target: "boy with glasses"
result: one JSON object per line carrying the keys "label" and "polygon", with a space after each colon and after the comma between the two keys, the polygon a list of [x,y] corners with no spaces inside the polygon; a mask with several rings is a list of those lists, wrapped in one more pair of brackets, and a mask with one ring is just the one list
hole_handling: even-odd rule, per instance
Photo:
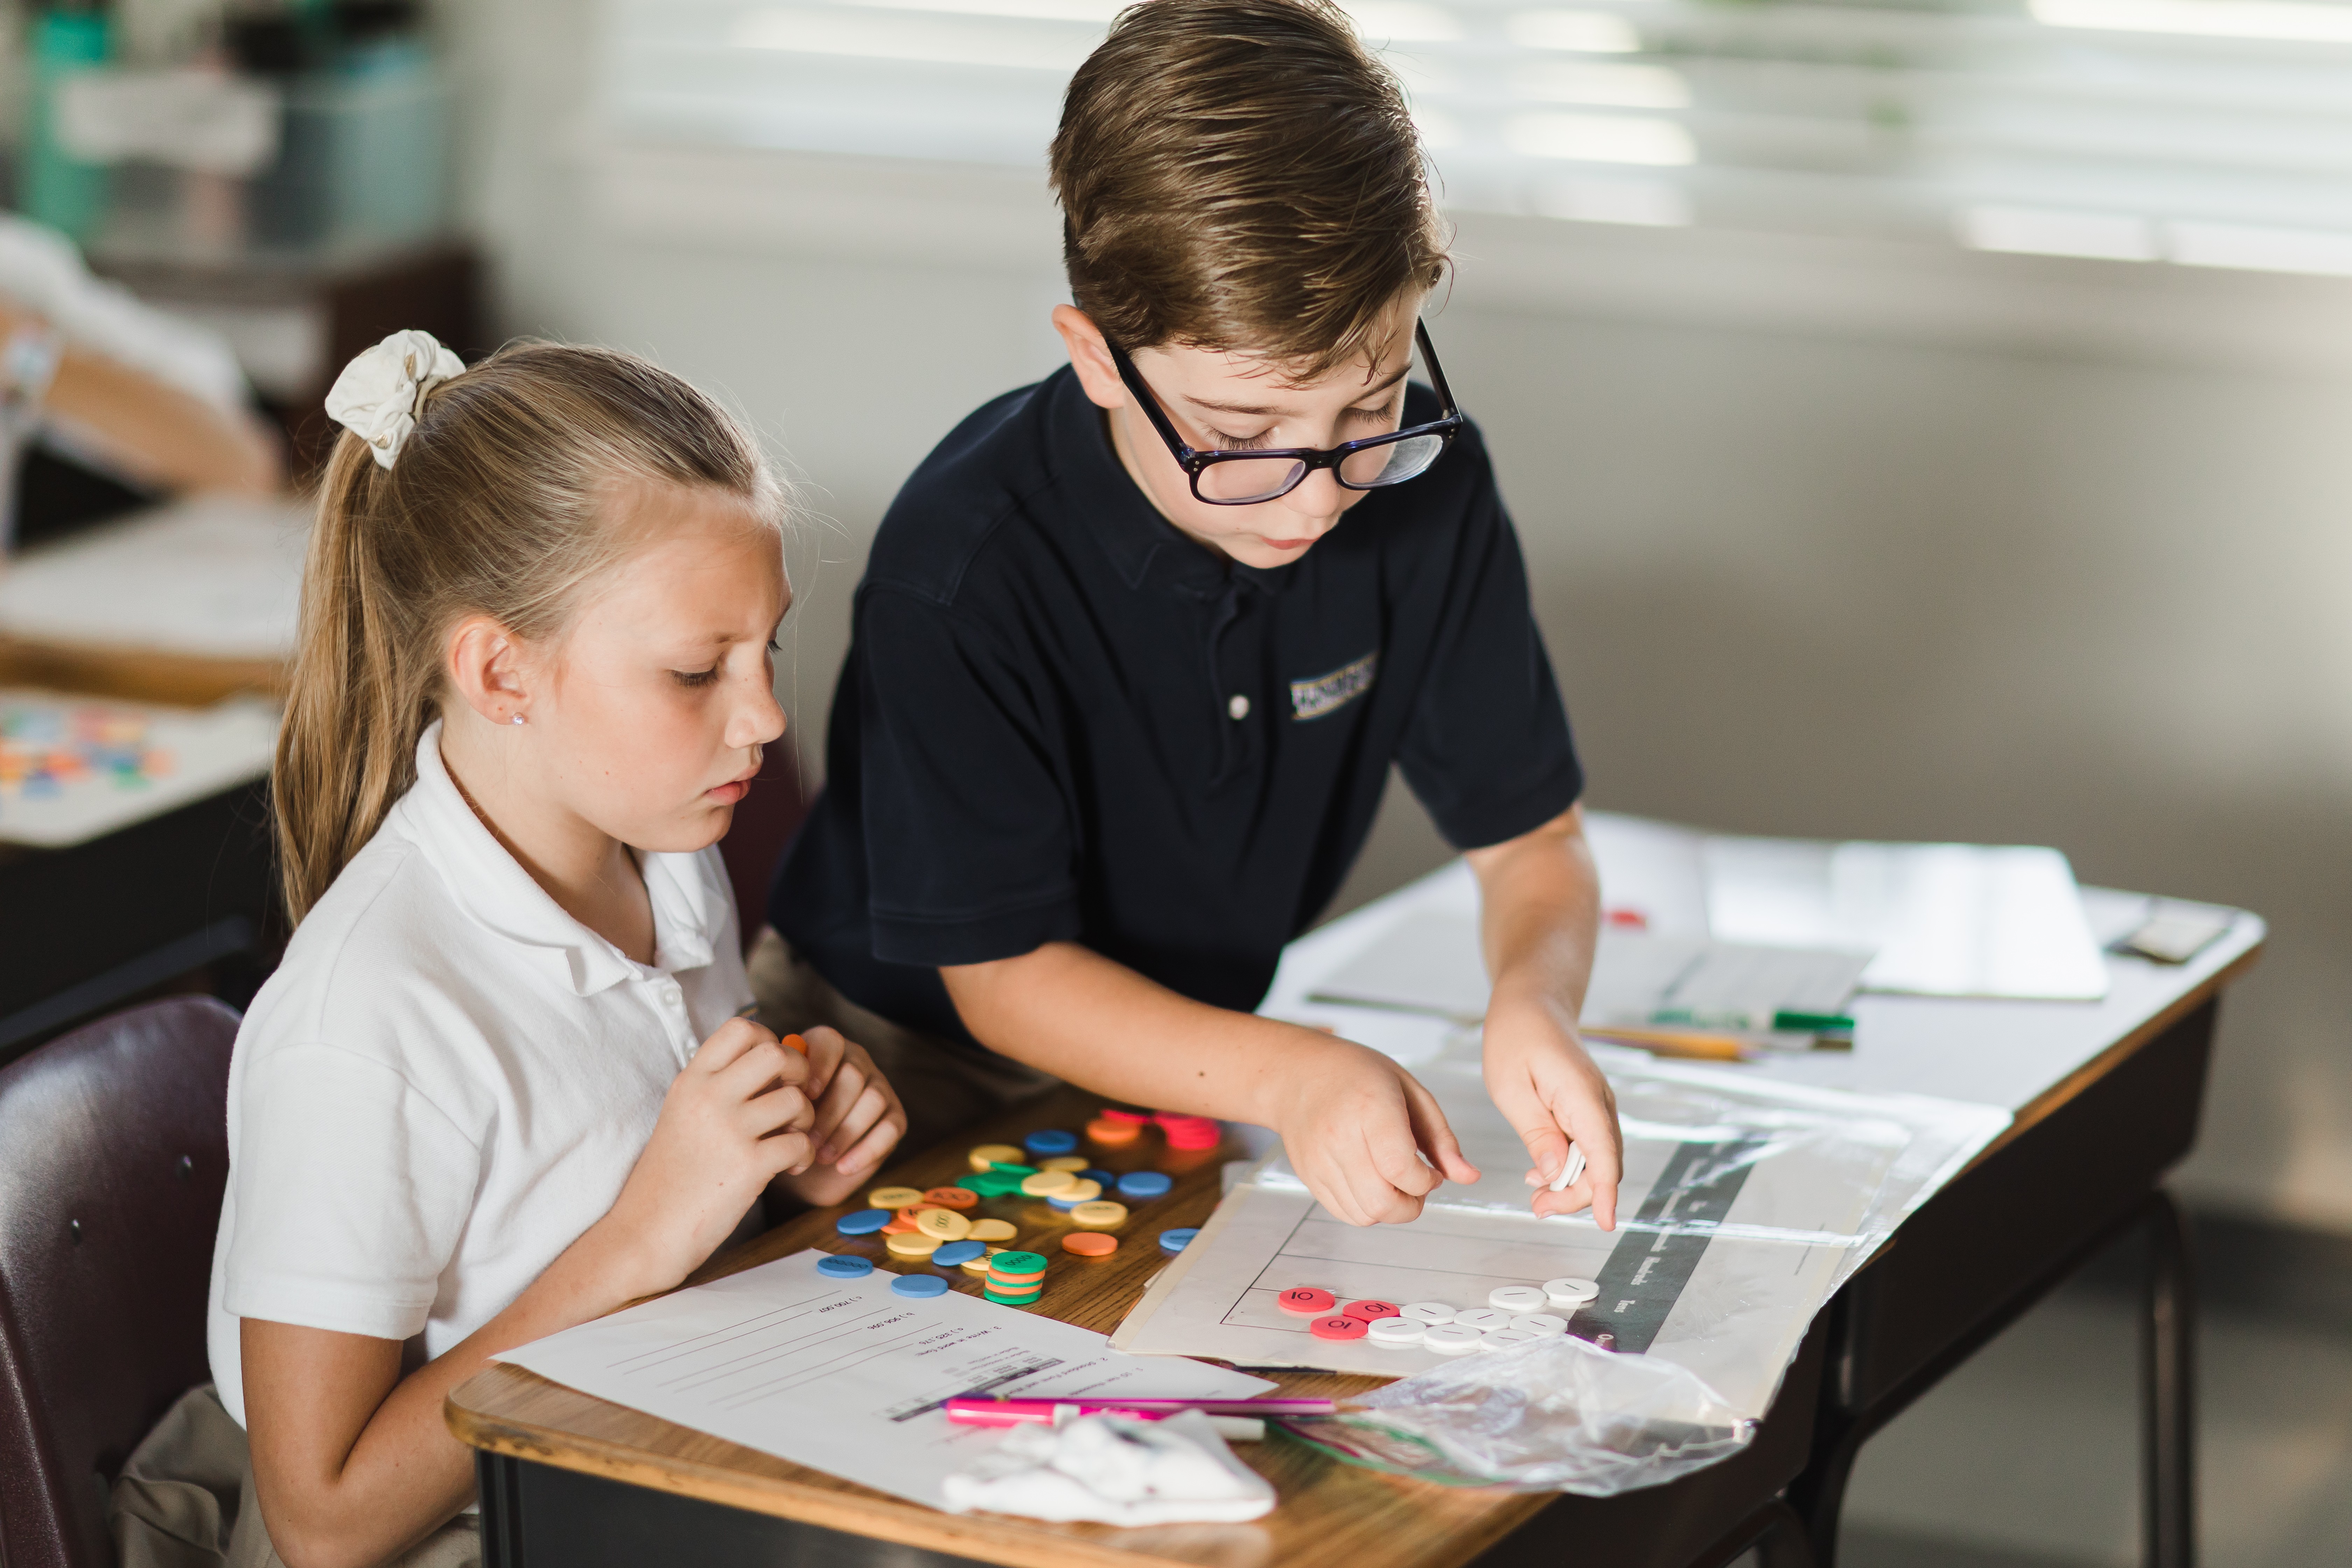
{"label": "boy with glasses", "polygon": [[[1054,310],[1071,366],[970,416],[909,479],[876,537],[831,723],[827,786],[782,866],[753,973],[776,1027],[830,1023],[867,1045],[908,1105],[911,1145],[1060,1078],[1121,1101],[1271,1126],[1321,1203],[1354,1224],[1412,1219],[1442,1179],[1475,1180],[1428,1091],[1378,1051],[1255,1014],[1284,946],[1322,910],[1364,843],[1392,762],[1478,875],[1493,996],[1483,1036],[1486,1085],[1528,1146],[1538,1213],[1582,1209],[1612,1225],[1621,1147],[1610,1092],[1576,1036],[1598,911],[1578,802],[1583,778],[1529,603],[1523,564],[1478,433],[1457,410],[1419,313],[1446,263],[1416,135],[1396,83],[1326,0],[1149,0],[1124,12],[1071,82],[1051,159],[1074,303]],[[1573,1142],[1590,1162],[1580,1181],[1549,1193]],[[1434,393],[1406,381],[1416,344]]]}

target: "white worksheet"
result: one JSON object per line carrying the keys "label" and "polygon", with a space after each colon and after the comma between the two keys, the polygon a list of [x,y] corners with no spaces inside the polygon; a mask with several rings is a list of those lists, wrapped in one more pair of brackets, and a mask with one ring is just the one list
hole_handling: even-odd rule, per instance
{"label": "white worksheet", "polygon": [[1002,1439],[1002,1430],[951,1425],[940,1408],[947,1398],[970,1392],[1024,1398],[1099,1396],[1234,1398],[1253,1396],[1275,1386],[1264,1379],[1182,1358],[1133,1356],[1110,1349],[1105,1336],[956,1291],[921,1300],[895,1295],[887,1268],[849,1281],[821,1275],[815,1265],[825,1254],[811,1250],[645,1303],[497,1356],[573,1389],[916,1502],[944,1508],[944,1479]]}

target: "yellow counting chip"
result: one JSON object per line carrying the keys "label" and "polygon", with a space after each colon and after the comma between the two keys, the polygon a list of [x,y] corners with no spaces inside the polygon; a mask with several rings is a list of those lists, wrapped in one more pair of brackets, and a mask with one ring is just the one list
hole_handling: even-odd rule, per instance
{"label": "yellow counting chip", "polygon": [[1099,1200],[1082,1203],[1070,1211],[1071,1218],[1079,1225],[1089,1228],[1107,1229],[1121,1225],[1127,1220],[1129,1214],[1127,1206],[1117,1202]]}
{"label": "yellow counting chip", "polygon": [[887,1237],[887,1249],[895,1255],[911,1258],[928,1258],[942,1244],[940,1238],[919,1230]]}
{"label": "yellow counting chip", "polygon": [[1075,1185],[1079,1178],[1069,1171],[1041,1171],[1023,1179],[1021,1185],[1022,1194],[1029,1196],[1043,1197],[1062,1192]]}
{"label": "yellow counting chip", "polygon": [[1049,1158],[1039,1162],[1038,1167],[1042,1172],[1063,1171],[1075,1173],[1083,1171],[1088,1167],[1090,1162],[1086,1157],[1074,1154]]}
{"label": "yellow counting chip", "polygon": [[986,1172],[998,1163],[1019,1163],[1024,1159],[1024,1152],[1017,1147],[1006,1144],[985,1144],[970,1150],[968,1159],[973,1172]]}
{"label": "yellow counting chip", "polygon": [[1055,1201],[1072,1206],[1097,1199],[1101,1195],[1102,1190],[1100,1184],[1090,1179],[1082,1178],[1072,1186],[1052,1195]]}
{"label": "yellow counting chip", "polygon": [[995,1218],[984,1218],[972,1223],[967,1236],[968,1239],[987,1242],[1011,1241],[1017,1235],[1016,1227],[1007,1221]]}
{"label": "yellow counting chip", "polygon": [[920,1190],[904,1186],[886,1186],[872,1190],[867,1195],[867,1202],[870,1207],[894,1211],[905,1208],[921,1201],[923,1194]]}
{"label": "yellow counting chip", "polygon": [[962,1240],[968,1237],[972,1227],[972,1222],[961,1213],[947,1209],[927,1209],[918,1215],[916,1220],[918,1234],[926,1235],[940,1242]]}
{"label": "yellow counting chip", "polygon": [[990,1268],[990,1263],[987,1255],[968,1260],[961,1265],[963,1270],[978,1277],[986,1278]]}

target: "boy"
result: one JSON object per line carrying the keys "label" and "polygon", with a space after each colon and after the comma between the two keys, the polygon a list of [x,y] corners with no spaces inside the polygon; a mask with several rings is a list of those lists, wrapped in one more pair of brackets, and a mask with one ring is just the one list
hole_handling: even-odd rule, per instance
{"label": "boy", "polygon": [[1054,310],[1071,367],[969,416],[910,478],[877,534],[832,718],[827,786],[782,867],[753,976],[777,1027],[830,1022],[869,1046],[908,1104],[911,1144],[1061,1078],[1119,1100],[1273,1127],[1318,1201],[1352,1224],[1410,1220],[1442,1179],[1476,1180],[1427,1090],[1380,1052],[1254,1014],[1284,945],[1320,912],[1364,842],[1392,760],[1479,878],[1493,997],[1484,1033],[1485,1079],[1547,1184],[1576,1142],[1590,1161],[1583,1179],[1533,1206],[1612,1221],[1621,1148],[1610,1091],[1576,1036],[1598,910],[1578,802],[1582,778],[1481,438],[1455,412],[1425,334],[1417,336],[1438,395],[1405,384],[1422,304],[1446,265],[1417,139],[1399,89],[1327,0],[1149,0],[1124,12],[1071,82],[1051,157],[1074,303]]}

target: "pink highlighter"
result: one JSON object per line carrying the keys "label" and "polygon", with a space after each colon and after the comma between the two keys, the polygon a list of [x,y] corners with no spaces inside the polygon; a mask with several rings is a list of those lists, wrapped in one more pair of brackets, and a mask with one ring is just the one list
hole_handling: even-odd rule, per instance
{"label": "pink highlighter", "polygon": [[1336,1407],[1332,1400],[1318,1398],[1202,1399],[998,1399],[971,1394],[948,1398],[943,1406],[951,1423],[993,1427],[1056,1423],[1080,1415],[1114,1414],[1154,1421],[1189,1409],[1213,1415],[1254,1417],[1331,1415]]}

